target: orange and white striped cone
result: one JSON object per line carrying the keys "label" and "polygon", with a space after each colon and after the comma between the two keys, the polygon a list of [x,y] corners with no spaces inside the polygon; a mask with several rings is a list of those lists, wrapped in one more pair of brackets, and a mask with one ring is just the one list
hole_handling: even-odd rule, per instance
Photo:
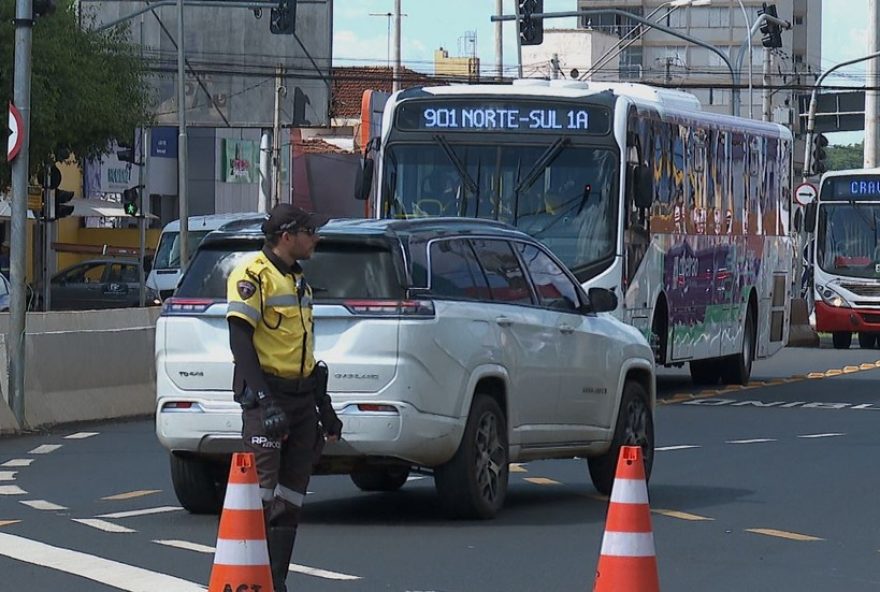
{"label": "orange and white striped cone", "polygon": [[623,446],[621,448],[606,521],[606,526],[594,585],[593,592],[659,592],[659,580],[651,522],[648,496],[642,451],[639,446]]}
{"label": "orange and white striped cone", "polygon": [[273,588],[265,529],[264,517],[253,453],[235,453],[232,459],[227,489],[220,521],[214,562],[207,592],[233,592],[241,590],[271,592]]}

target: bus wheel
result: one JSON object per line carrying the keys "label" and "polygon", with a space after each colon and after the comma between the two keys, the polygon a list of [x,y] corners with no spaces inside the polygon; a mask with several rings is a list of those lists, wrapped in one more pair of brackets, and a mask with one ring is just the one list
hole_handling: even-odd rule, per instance
{"label": "bus wheel", "polygon": [[872,349],[877,341],[877,335],[874,333],[860,332],[858,335],[858,339],[859,345],[861,349]]}
{"label": "bus wheel", "polygon": [[833,345],[835,349],[846,349],[850,348],[852,341],[852,333],[848,332],[833,332],[832,337]]}
{"label": "bus wheel", "polygon": [[741,353],[724,359],[721,366],[721,375],[722,383],[746,385],[749,380],[755,353],[756,333],[756,325],[754,308],[750,306],[747,313],[744,326],[743,343]]}

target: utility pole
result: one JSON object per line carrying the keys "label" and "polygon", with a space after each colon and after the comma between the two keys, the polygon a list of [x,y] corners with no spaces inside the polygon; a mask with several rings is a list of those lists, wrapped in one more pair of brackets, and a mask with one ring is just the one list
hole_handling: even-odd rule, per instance
{"label": "utility pole", "polygon": [[763,121],[771,121],[771,87],[770,89],[771,54],[770,49],[765,47],[763,50],[763,54],[762,101],[762,107]]}
{"label": "utility pole", "polygon": [[[503,22],[499,21],[495,21],[495,50],[496,72],[496,77],[498,81],[503,81]],[[503,16],[503,0],[496,0],[496,16]]]}
{"label": "utility pole", "polygon": [[280,155],[281,153],[281,127],[280,122],[281,98],[286,95],[286,88],[283,81],[284,72],[283,68],[280,64],[276,69],[276,86],[274,116],[272,157],[273,181],[273,206],[281,203],[282,183],[281,175],[282,171]]}
{"label": "utility pole", "polygon": [[[139,306],[144,308],[146,301],[146,291],[145,287],[146,273],[144,268],[146,247],[146,192],[145,173],[147,157],[147,130],[143,126],[138,131],[138,141],[135,145],[140,144],[140,156],[137,160],[138,164],[138,191],[140,196],[138,225],[139,235],[139,263],[138,270],[139,292]],[[145,32],[145,15],[140,15],[140,49],[141,59],[144,60]]]}
{"label": "utility pole", "polygon": [[559,79],[560,75],[559,61],[557,53],[553,53],[551,59],[550,63],[551,67],[551,73],[550,78],[554,80]]}
{"label": "utility pole", "polygon": [[29,160],[31,63],[33,13],[32,0],[17,0],[14,24],[15,29],[14,52],[14,84],[13,101],[21,116],[21,149],[12,163],[12,191],[13,197],[11,223],[10,262],[10,279],[12,287],[9,332],[7,338],[7,353],[9,364],[8,398],[12,411],[20,426],[25,426],[24,375],[25,371],[26,285],[25,265],[27,248],[27,195]]}
{"label": "utility pole", "polygon": [[[875,89],[880,81],[880,63],[876,60],[870,60],[867,64],[867,73],[865,99],[865,125],[864,168],[874,168],[878,166],[878,139],[880,120],[880,93]],[[876,0],[868,0],[868,20],[869,54],[880,52],[880,31],[878,31],[880,16],[880,2]]]}
{"label": "utility pole", "polygon": [[394,41],[393,45],[394,51],[393,59],[392,82],[392,92],[396,92],[400,90],[401,51],[401,0],[395,0],[394,9]]}
{"label": "utility pole", "polygon": [[177,0],[177,50],[178,114],[179,131],[178,144],[178,183],[179,217],[179,258],[181,271],[185,270],[188,260],[188,214],[187,191],[187,143],[185,77],[184,0]]}

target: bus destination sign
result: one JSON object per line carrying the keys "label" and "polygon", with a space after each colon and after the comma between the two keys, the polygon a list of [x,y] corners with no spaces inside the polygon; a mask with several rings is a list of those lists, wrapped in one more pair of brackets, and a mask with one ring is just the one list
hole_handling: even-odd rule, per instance
{"label": "bus destination sign", "polygon": [[832,177],[825,180],[820,198],[826,200],[854,200],[875,201],[880,200],[880,176],[847,176],[845,177]]}
{"label": "bus destination sign", "polygon": [[531,101],[507,101],[475,100],[471,101],[416,101],[401,103],[397,113],[397,128],[407,131],[451,131],[472,132],[476,131],[521,132],[538,132],[606,134],[610,131],[610,113],[605,107],[572,103],[542,103]]}

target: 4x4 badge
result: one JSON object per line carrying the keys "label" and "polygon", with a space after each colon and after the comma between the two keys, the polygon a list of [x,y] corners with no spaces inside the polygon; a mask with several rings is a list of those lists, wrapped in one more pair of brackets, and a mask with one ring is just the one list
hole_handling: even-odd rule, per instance
{"label": "4x4 badge", "polygon": [[239,295],[242,299],[246,300],[253,296],[256,291],[256,286],[249,281],[245,280],[241,280],[237,282],[237,290]]}

